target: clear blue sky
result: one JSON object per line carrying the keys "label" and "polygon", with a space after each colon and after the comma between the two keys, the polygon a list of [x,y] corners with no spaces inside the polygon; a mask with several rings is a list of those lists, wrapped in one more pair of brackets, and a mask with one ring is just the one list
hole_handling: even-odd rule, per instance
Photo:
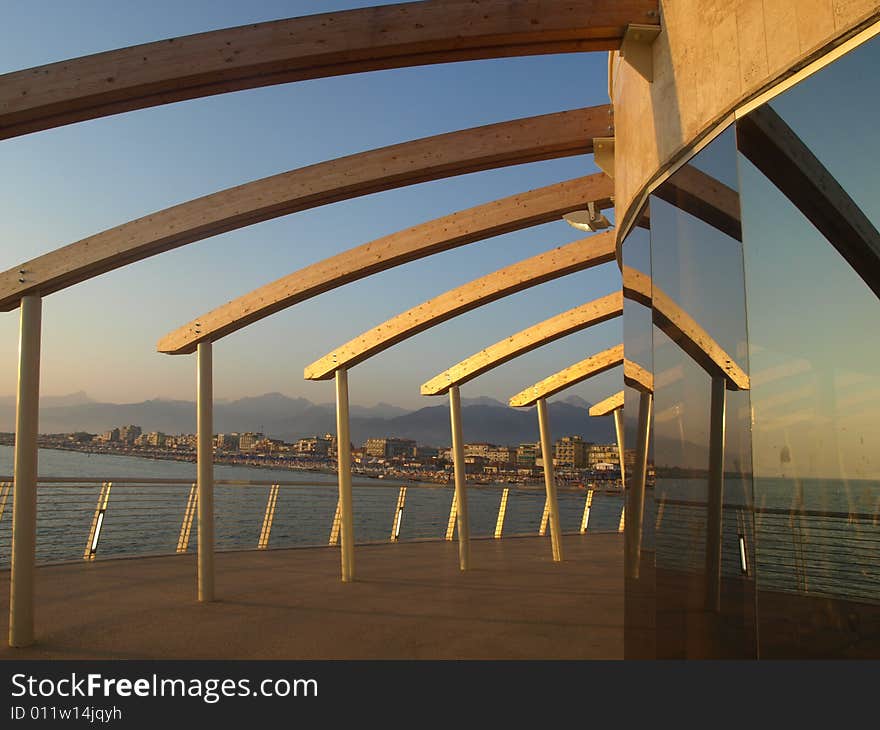
{"label": "clear blue sky", "polygon": [[[607,102],[606,53],[592,53],[448,64],[309,81],[200,99],[77,124],[0,142],[0,270],[144,214],[237,184],[350,153],[461,128]],[[154,346],[162,335],[221,303],[312,262],[402,228],[490,200],[596,171],[591,158],[585,156],[479,173],[369,196],[289,216],[202,241],[105,275],[46,298],[44,308],[42,394],[57,395],[83,390],[98,400],[129,402],[155,397],[193,399],[195,358],[157,354]],[[228,399],[276,390],[322,403],[333,399],[330,385],[302,381],[302,367],[371,326],[451,287],[582,235],[561,221],[492,239],[404,266],[310,300],[215,344],[215,396]],[[252,22],[375,4],[348,0],[232,3],[111,0],[4,2],[4,21],[0,26],[0,73],[153,40]],[[442,369],[520,328],[619,288],[619,273],[613,263],[505,299],[428,331],[357,367],[350,375],[352,402],[368,405],[382,400],[410,408],[437,403],[418,395],[419,385]],[[620,341],[619,320],[545,347],[471,383],[463,395],[504,398],[550,373]],[[18,313],[0,314],[0,395],[15,390]],[[597,401],[620,387],[620,374],[614,371],[571,392]]]}

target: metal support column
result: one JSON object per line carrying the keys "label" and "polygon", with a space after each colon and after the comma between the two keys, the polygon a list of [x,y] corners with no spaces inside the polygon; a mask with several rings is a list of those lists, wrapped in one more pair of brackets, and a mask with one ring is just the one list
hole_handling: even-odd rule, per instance
{"label": "metal support column", "polygon": [[543,397],[537,400],[537,405],[546,494],[549,511],[549,518],[553,559],[556,563],[563,560],[561,541],[561,533],[553,461],[553,454],[546,402]]}
{"label": "metal support column", "polygon": [[352,493],[350,425],[347,370],[342,368],[335,371],[337,416],[337,458],[340,514],[341,562],[341,582],[350,582],[354,580],[354,539]]}
{"label": "metal support column", "polygon": [[726,380],[722,377],[713,377],[711,397],[709,460],[705,566],[706,584],[705,605],[706,611],[720,611],[721,579],[722,505],[723,501],[725,436]]}
{"label": "metal support column", "polygon": [[465,475],[464,450],[461,421],[460,393],[457,384],[449,388],[452,442],[455,486],[455,501],[457,508],[457,523],[459,542],[459,551],[460,567],[462,571],[470,569],[470,552],[468,510]]}
{"label": "metal support column", "polygon": [[638,579],[643,527],[645,492],[653,397],[651,393],[641,392],[639,402],[636,459],[633,472],[633,482],[627,490],[625,512],[626,516],[625,533],[625,577]]}
{"label": "metal support column", "polygon": [[197,536],[198,585],[198,600],[204,602],[214,601],[215,596],[214,545],[214,485],[213,462],[213,395],[212,372],[212,343],[206,342],[197,345],[197,496],[198,529]]}
{"label": "metal support column", "polygon": [[13,513],[9,624],[9,646],[24,647],[31,645],[34,639],[34,593],[38,460],[37,439],[38,429],[41,328],[41,298],[37,295],[28,295],[21,299],[18,381],[14,462]]}

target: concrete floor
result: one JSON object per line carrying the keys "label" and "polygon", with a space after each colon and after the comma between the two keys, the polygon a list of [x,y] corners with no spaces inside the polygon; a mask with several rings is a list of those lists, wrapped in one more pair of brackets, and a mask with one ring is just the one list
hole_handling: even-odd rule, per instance
{"label": "concrete floor", "polygon": [[[63,659],[201,659],[510,658],[623,658],[623,538],[615,533],[564,537],[565,562],[553,564],[548,539],[535,537],[472,541],[472,571],[459,572],[456,543],[430,542],[359,546],[356,550],[356,581],[346,585],[339,581],[339,549],[319,548],[217,554],[217,601],[208,605],[195,602],[195,561],[192,555],[102,561],[41,567],[37,577],[37,644],[27,649],[11,649],[2,641],[0,659],[52,658]],[[0,617],[8,616],[9,570],[0,573]]]}

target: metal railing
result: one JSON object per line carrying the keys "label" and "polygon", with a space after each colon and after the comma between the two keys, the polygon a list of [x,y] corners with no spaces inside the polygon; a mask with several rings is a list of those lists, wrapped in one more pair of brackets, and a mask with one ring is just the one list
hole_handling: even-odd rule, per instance
{"label": "metal railing", "polygon": [[[194,552],[197,523],[197,489],[192,480],[160,479],[41,478],[38,482],[37,561],[42,564],[75,560]],[[261,481],[215,480],[215,537],[217,550],[263,549],[338,544],[338,492],[335,484],[310,481]],[[357,544],[422,540],[451,540],[454,536],[454,503],[452,486],[423,483],[391,484],[375,481],[354,483],[355,536]],[[545,493],[543,487],[468,485],[471,536],[501,539],[506,536],[545,535],[547,526]],[[618,531],[624,499],[621,491],[558,488],[562,532]],[[11,542],[12,479],[0,476],[0,565],[9,565]]]}
{"label": "metal railing", "polygon": [[[722,575],[757,575],[758,588],[880,603],[880,514],[809,509],[803,507],[781,508],[729,504],[723,506],[722,555]],[[706,522],[706,505],[700,501],[660,498],[656,502],[649,539],[655,543],[658,565],[688,572],[702,572]]]}

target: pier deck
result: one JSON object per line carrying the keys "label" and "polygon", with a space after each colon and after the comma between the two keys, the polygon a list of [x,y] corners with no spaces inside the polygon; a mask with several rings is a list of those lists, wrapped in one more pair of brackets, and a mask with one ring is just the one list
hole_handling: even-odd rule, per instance
{"label": "pier deck", "polygon": [[[37,644],[27,649],[11,649],[2,641],[0,659],[52,658],[63,659],[329,659],[422,658],[426,659],[623,658],[623,536],[600,533],[564,536],[565,562],[553,564],[548,538],[530,537],[472,541],[472,572],[460,573],[455,542],[426,542],[357,546],[355,583],[339,582],[339,549],[322,547],[217,554],[217,603],[198,604],[195,599],[195,559],[193,555],[111,560],[39,567],[37,574]],[[0,615],[8,616],[9,570],[0,573]]]}

